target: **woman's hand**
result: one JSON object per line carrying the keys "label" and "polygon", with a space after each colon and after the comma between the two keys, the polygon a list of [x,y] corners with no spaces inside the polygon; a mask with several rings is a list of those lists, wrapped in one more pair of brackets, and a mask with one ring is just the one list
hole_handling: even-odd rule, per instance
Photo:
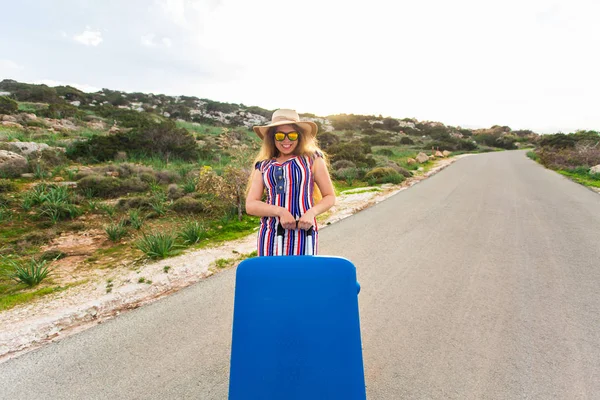
{"label": "woman's hand", "polygon": [[279,215],[279,222],[282,226],[284,229],[288,230],[292,229],[296,229],[296,220],[294,216],[286,209],[282,207],[281,207]]}
{"label": "woman's hand", "polygon": [[312,209],[310,209],[306,211],[306,212],[298,221],[298,228],[300,229],[307,230],[314,226],[314,219],[316,215]]}

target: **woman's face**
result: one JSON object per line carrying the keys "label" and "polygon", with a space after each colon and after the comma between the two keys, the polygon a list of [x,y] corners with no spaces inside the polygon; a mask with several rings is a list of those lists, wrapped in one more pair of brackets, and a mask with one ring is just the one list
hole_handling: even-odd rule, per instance
{"label": "woman's face", "polygon": [[[278,141],[273,139],[276,147],[282,155],[291,155],[294,151],[298,144],[298,139],[292,142],[287,135],[286,135],[283,141]],[[298,131],[291,125],[281,125],[275,130],[276,134],[278,132],[285,133],[296,132]],[[302,132],[298,132],[300,134]]]}

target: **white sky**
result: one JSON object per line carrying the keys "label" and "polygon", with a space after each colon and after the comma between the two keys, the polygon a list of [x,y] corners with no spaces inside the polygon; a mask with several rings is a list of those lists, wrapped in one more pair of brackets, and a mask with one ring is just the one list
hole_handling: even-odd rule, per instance
{"label": "white sky", "polygon": [[477,0],[350,1],[214,0],[22,0],[4,5],[0,26],[0,79],[8,78],[26,82],[68,84],[89,90],[108,89],[194,96],[267,108],[291,108],[320,115],[339,113],[373,114],[400,118],[411,117],[467,127],[489,127],[496,124],[548,133],[584,129],[600,130],[600,51],[600,1],[596,0]]}

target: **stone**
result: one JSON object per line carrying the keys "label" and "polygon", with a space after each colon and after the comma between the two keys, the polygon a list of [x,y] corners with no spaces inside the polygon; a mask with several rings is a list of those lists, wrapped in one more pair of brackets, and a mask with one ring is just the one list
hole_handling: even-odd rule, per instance
{"label": "stone", "polygon": [[416,160],[412,158],[408,158],[407,160],[407,164],[410,165],[416,164],[417,162]]}
{"label": "stone", "polygon": [[16,153],[9,151],[4,150],[0,150],[0,173],[1,173],[9,177],[17,177],[24,173],[28,172],[28,164],[26,158]]}
{"label": "stone", "polygon": [[595,174],[600,174],[600,164],[597,165],[590,168],[590,173]]}
{"label": "stone", "polygon": [[31,113],[24,113],[20,115],[26,121],[33,121],[38,119],[36,115]]}
{"label": "stone", "polygon": [[429,159],[429,158],[425,153],[421,152],[417,155],[416,160],[416,161],[420,163],[424,163],[428,161]]}
{"label": "stone", "polygon": [[17,123],[18,121],[14,116],[8,115],[3,115],[2,117],[2,121]]}
{"label": "stone", "polygon": [[442,158],[444,157],[443,153],[438,150],[438,151],[435,152],[435,157]]}
{"label": "stone", "polygon": [[436,159],[435,155],[430,155],[429,158],[429,160],[435,160]]}
{"label": "stone", "polygon": [[9,142],[8,144],[12,151],[22,155],[27,155],[39,151],[50,148],[50,146],[45,143],[27,142]]}
{"label": "stone", "polygon": [[444,157],[447,157],[451,155],[451,152],[447,150],[444,150],[442,153]]}
{"label": "stone", "polygon": [[23,127],[23,126],[15,122],[7,121],[3,121],[1,122],[2,126],[12,127],[14,128],[18,128],[22,129]]}

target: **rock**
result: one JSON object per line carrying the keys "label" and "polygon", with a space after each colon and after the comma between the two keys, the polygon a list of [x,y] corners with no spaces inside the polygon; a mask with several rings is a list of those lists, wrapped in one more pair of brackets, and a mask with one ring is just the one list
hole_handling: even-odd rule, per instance
{"label": "rock", "polygon": [[63,182],[64,180],[64,178],[59,176],[56,177],[52,180],[55,182]]}
{"label": "rock", "polygon": [[14,116],[8,115],[3,115],[2,120],[3,121],[16,123],[19,121]]}
{"label": "rock", "polygon": [[21,114],[22,119],[26,121],[33,121],[38,119],[36,115],[31,113],[25,113]]}
{"label": "rock", "polygon": [[33,179],[35,178],[35,174],[31,173],[23,173],[22,175],[21,173],[21,178],[29,179]]}
{"label": "rock", "polygon": [[12,127],[16,128],[23,129],[23,126],[15,122],[5,121],[3,121],[1,122],[2,126]]}
{"label": "rock", "polygon": [[0,172],[8,177],[17,177],[24,173],[28,172],[28,164],[26,158],[16,153],[9,151],[4,150],[0,150]]}
{"label": "rock", "polygon": [[447,157],[451,155],[451,152],[447,150],[444,150],[442,154],[443,154],[444,157]]}
{"label": "rock", "polygon": [[590,173],[595,174],[600,174],[600,164],[597,165],[590,168]]}
{"label": "rock", "polygon": [[444,157],[443,153],[438,150],[438,151],[435,152],[435,157],[442,158]]}
{"label": "rock", "polygon": [[51,147],[45,143],[27,142],[9,142],[8,144],[11,150],[19,154],[23,155],[27,155],[44,149],[48,149]]}
{"label": "rock", "polygon": [[430,155],[429,158],[429,160],[435,160],[436,159],[435,155]]}
{"label": "rock", "polygon": [[417,163],[417,161],[416,160],[412,158],[408,158],[407,160],[407,164],[410,165]]}
{"label": "rock", "polygon": [[101,121],[95,120],[97,121],[91,121],[87,123],[88,127],[92,129],[99,130],[106,130],[106,124],[102,121]]}
{"label": "rock", "polygon": [[417,155],[416,160],[416,161],[420,163],[424,163],[428,161],[429,159],[429,158],[425,153],[421,152]]}

